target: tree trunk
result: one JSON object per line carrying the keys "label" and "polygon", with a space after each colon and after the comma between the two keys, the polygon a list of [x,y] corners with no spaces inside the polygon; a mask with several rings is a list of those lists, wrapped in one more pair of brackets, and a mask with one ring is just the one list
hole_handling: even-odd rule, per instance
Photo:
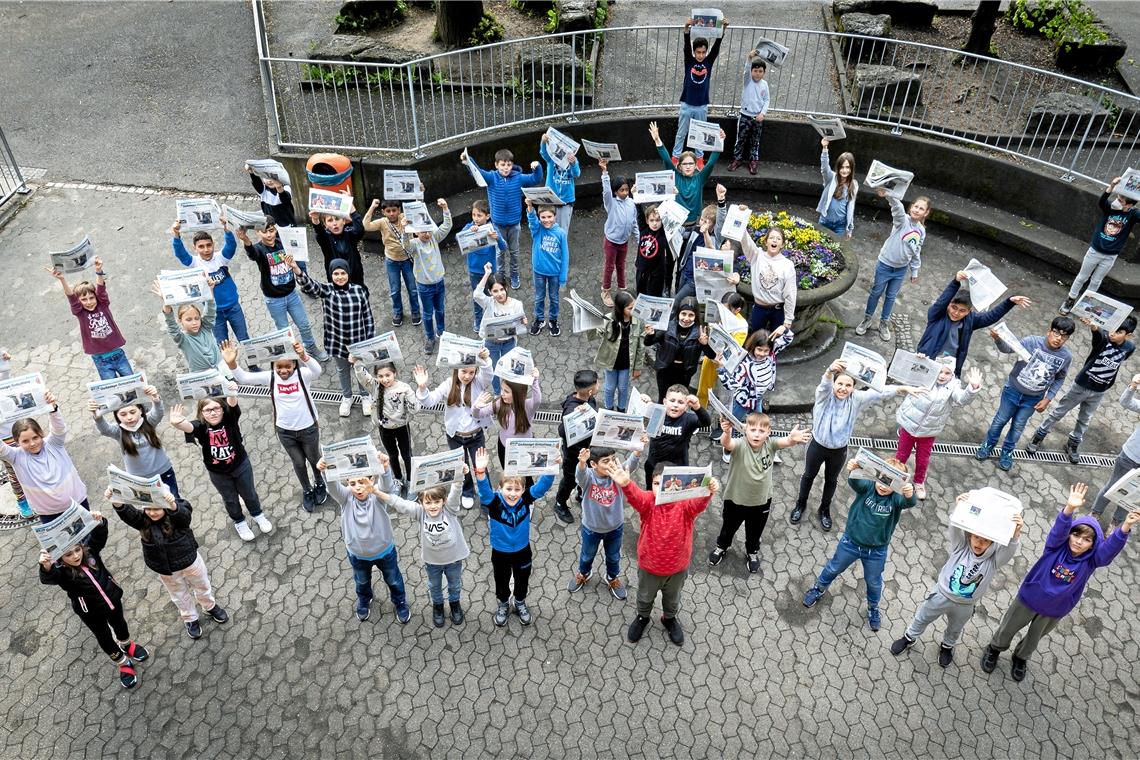
{"label": "tree trunk", "polygon": [[981,0],[971,16],[971,30],[969,38],[963,50],[965,52],[991,57],[990,48],[991,41],[1000,12],[1000,0]]}
{"label": "tree trunk", "polygon": [[436,25],[435,30],[441,43],[449,48],[461,47],[469,45],[469,40],[474,30],[483,16],[483,5],[482,0],[453,0],[449,2],[436,2]]}

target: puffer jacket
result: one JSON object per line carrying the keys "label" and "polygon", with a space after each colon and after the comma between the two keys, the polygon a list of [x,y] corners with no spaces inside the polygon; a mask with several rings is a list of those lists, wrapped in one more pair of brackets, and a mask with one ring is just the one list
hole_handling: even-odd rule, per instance
{"label": "puffer jacket", "polygon": [[896,419],[899,426],[915,437],[922,438],[935,437],[941,433],[947,424],[954,405],[962,406],[968,403],[977,392],[956,378],[952,378],[941,386],[937,384],[928,393],[921,395],[908,395],[898,409]]}
{"label": "puffer jacket", "polygon": [[659,371],[669,368],[674,362],[679,360],[687,373],[691,374],[696,371],[702,355],[710,359],[716,358],[715,351],[707,344],[699,343],[700,331],[699,326],[694,322],[685,340],[679,337],[680,326],[674,318],[665,331],[656,330],[644,338],[644,345],[657,345],[653,368]]}
{"label": "puffer jacket", "polygon": [[191,528],[192,508],[188,501],[177,499],[178,510],[167,513],[163,520],[169,520],[172,529],[169,536],[164,533],[160,522],[154,522],[142,511],[129,504],[113,504],[116,514],[127,525],[139,531],[145,566],[161,575],[170,575],[191,566],[197,559],[199,546]]}

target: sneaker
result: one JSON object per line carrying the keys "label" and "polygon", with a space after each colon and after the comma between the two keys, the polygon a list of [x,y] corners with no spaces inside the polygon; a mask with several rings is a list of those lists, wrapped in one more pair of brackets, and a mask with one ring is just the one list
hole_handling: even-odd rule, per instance
{"label": "sneaker", "polygon": [[253,541],[255,537],[253,532],[246,521],[243,520],[234,524],[235,531],[243,541]]}
{"label": "sneaker", "polygon": [[824,593],[824,591],[813,585],[805,594],[802,602],[805,607],[810,608],[814,606],[817,603]]}
{"label": "sneaker", "polygon": [[270,521],[263,512],[253,517],[254,522],[263,534],[268,534],[273,531],[274,527]]}
{"label": "sneaker", "polygon": [[949,647],[942,643],[939,648],[938,664],[944,668],[948,667],[953,661],[953,647]]}
{"label": "sneaker", "polygon": [[619,577],[612,577],[606,576],[606,582],[612,595],[618,600],[623,601],[627,598],[628,595],[626,587]]}
{"label": "sneaker", "polygon": [[1077,299],[1068,296],[1059,308],[1058,313],[1063,316],[1068,315],[1071,311]]}
{"label": "sneaker", "polygon": [[722,449],[722,455],[721,457],[723,462],[727,464],[731,462],[731,453],[726,449]]}
{"label": "sneaker", "polygon": [[510,609],[507,602],[499,602],[495,613],[493,619],[494,624],[498,627],[502,627],[506,625]]}
{"label": "sneaker", "polygon": [[575,572],[568,584],[567,589],[570,593],[575,593],[581,590],[592,575],[592,572],[583,575],[581,572]]}
{"label": "sneaker", "polygon": [[342,418],[346,418],[350,416],[353,403],[353,397],[344,397],[339,404],[339,416]]}
{"label": "sneaker", "polygon": [[511,275],[511,289],[515,290],[519,290],[521,287],[521,282],[520,277],[517,273]]}
{"label": "sneaker", "polygon": [[1035,431],[1029,443],[1025,447],[1026,452],[1030,454],[1036,454],[1041,443],[1043,442],[1045,435],[1039,431]]}
{"label": "sneaker", "polygon": [[474,498],[470,496],[461,496],[461,505],[463,509],[468,510],[473,508],[475,504]]}
{"label": "sneaker", "polygon": [[314,492],[314,500],[316,505],[319,506],[325,504],[329,496],[326,483],[322,480],[315,485],[313,490]]}
{"label": "sneaker", "polygon": [[366,417],[371,417],[373,413],[374,403],[370,395],[365,395],[362,400],[362,414]]}
{"label": "sneaker", "polygon": [[422,314],[413,314],[412,319],[412,326],[422,326]]}
{"label": "sneaker", "polygon": [[601,299],[603,303],[606,307],[612,308],[613,304],[613,298],[610,289],[603,289],[601,292]]}
{"label": "sneaker", "polygon": [[773,464],[783,464],[783,461],[778,451],[773,453]]}
{"label": "sneaker", "polygon": [[312,513],[315,508],[315,489],[310,488],[303,492],[302,507],[306,512]]}
{"label": "sneaker", "polygon": [[441,628],[445,625],[446,619],[444,611],[444,605],[442,604],[433,604],[433,623],[437,628]]}
{"label": "sneaker", "polygon": [[194,620],[184,623],[189,637],[194,640],[200,639],[202,635],[202,629],[199,620]]}
{"label": "sneaker", "polygon": [[874,632],[880,631],[881,625],[881,613],[877,607],[872,607],[868,609],[868,621],[870,629]]}
{"label": "sneaker", "polygon": [[138,678],[132,662],[129,658],[123,657],[118,663],[119,675],[119,679],[122,686],[127,689],[134,688],[138,683]]}
{"label": "sneaker", "polygon": [[996,666],[998,659],[1000,653],[987,645],[983,651],[980,666],[984,673],[992,673]]}
{"label": "sneaker", "polygon": [[311,357],[317,361],[322,363],[329,360],[330,356],[327,352],[321,349],[316,349],[316,350],[308,352]]}
{"label": "sneaker", "polygon": [[465,615],[460,602],[458,601],[448,603],[450,604],[450,620],[453,625],[462,625],[465,619]]}
{"label": "sneaker", "polygon": [[551,320],[548,324],[550,335],[553,337],[559,337],[561,333],[559,324],[558,324],[557,320]]}
{"label": "sneaker", "polygon": [[133,641],[129,641],[126,646],[119,645],[120,650],[132,660],[136,662],[145,662],[150,656],[149,650]]}
{"label": "sneaker", "polygon": [[757,174],[758,161],[750,161],[748,167],[749,173],[754,176]]}
{"label": "sneaker", "polygon": [[802,518],[803,510],[797,508],[792,511],[789,517],[790,524],[794,525],[798,525]]}
{"label": "sneaker", "polygon": [[26,498],[21,497],[17,503],[20,515],[25,518],[33,518],[35,515]]}
{"label": "sneaker", "polygon": [[355,608],[355,613],[359,621],[363,622],[368,620],[370,613],[370,608],[367,604],[363,604],[358,602]]}
{"label": "sneaker", "polygon": [[1002,450],[997,464],[998,468],[1004,471],[1008,471],[1012,469],[1013,465],[1013,460],[1012,451]]}
{"label": "sneaker", "polygon": [[856,335],[860,336],[864,336],[873,323],[873,317],[868,315],[864,317],[862,321],[856,326],[855,331]]}
{"label": "sneaker", "polygon": [[534,320],[531,324],[529,330],[531,335],[538,335],[542,330],[544,326],[544,322],[539,320]]}
{"label": "sneaker", "polygon": [[218,624],[225,624],[230,619],[228,614],[220,605],[216,605],[211,609],[206,611],[206,613],[212,620]]}
{"label": "sneaker", "polygon": [[684,635],[683,630],[679,621],[676,617],[668,618],[662,616],[661,621],[668,633],[669,638],[675,645],[680,646],[684,643]]}
{"label": "sneaker", "polygon": [[892,339],[892,333],[890,329],[888,320],[881,320],[878,329],[878,334],[881,340],[885,342],[890,342]]}
{"label": "sneaker", "polygon": [[893,642],[890,647],[891,654],[897,656],[907,649],[913,646],[916,642],[916,640],[910,638],[904,634],[903,636]]}
{"label": "sneaker", "polygon": [[519,616],[521,623],[525,626],[529,626],[532,621],[532,616],[524,600],[515,600],[513,604],[513,612]]}
{"label": "sneaker", "polygon": [[708,562],[710,566],[716,566],[722,561],[728,550],[717,546],[709,553]]}
{"label": "sneaker", "polygon": [[402,624],[406,624],[409,622],[411,615],[410,610],[406,603],[397,606],[395,612],[396,621]]}
{"label": "sneaker", "polygon": [[981,444],[973,455],[978,461],[985,461],[992,455],[993,447],[987,444]]}
{"label": "sneaker", "polygon": [[728,167],[728,171],[732,172],[738,169],[742,165],[742,161],[734,158],[731,162]]}
{"label": "sneaker", "polygon": [[1011,675],[1014,681],[1020,682],[1025,678],[1027,671],[1027,660],[1012,656]]}
{"label": "sneaker", "polygon": [[391,322],[392,326],[397,327],[402,326],[403,322],[403,315],[393,316]]}
{"label": "sneaker", "polygon": [[921,501],[927,499],[927,494],[924,483],[914,483],[914,489],[917,499]]}
{"label": "sneaker", "polygon": [[429,357],[435,356],[438,349],[438,341],[434,338],[426,340],[425,347],[425,355]]}
{"label": "sneaker", "polygon": [[758,572],[760,568],[760,559],[758,551],[757,553],[747,554],[746,565],[748,572],[754,574]]}
{"label": "sneaker", "polygon": [[1069,438],[1066,443],[1065,451],[1071,464],[1078,465],[1080,460],[1079,449],[1080,442]]}
{"label": "sneaker", "polygon": [[630,624],[627,631],[627,640],[632,643],[635,643],[641,639],[645,629],[650,622],[650,618],[637,615]]}
{"label": "sneaker", "polygon": [[574,521],[574,517],[567,506],[555,503],[554,511],[557,518],[562,522],[568,524],[572,524]]}
{"label": "sneaker", "polygon": [[821,528],[825,532],[830,532],[833,526],[833,522],[830,514],[821,510],[818,514],[818,518]]}

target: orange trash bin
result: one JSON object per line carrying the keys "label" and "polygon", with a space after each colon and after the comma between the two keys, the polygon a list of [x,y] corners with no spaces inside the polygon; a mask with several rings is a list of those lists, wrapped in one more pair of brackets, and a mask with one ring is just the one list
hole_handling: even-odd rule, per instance
{"label": "orange trash bin", "polygon": [[343,155],[334,153],[319,153],[311,156],[306,165],[307,175],[310,186],[317,189],[339,192],[346,190],[352,193],[352,179],[353,167],[349,158]]}

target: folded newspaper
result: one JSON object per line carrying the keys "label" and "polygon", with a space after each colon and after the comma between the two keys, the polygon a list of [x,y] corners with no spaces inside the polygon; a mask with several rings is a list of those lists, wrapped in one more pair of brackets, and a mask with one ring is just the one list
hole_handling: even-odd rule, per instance
{"label": "folded newspaper", "polygon": [[770,67],[778,67],[782,65],[789,53],[789,48],[767,38],[761,38],[755,43],[754,48],[757,53],[757,57],[764,59]]}
{"label": "folded newspaper", "polygon": [[888,376],[902,385],[933,389],[943,365],[936,361],[909,351],[898,349],[895,353],[887,372]]}
{"label": "folded newspaper", "polygon": [[554,475],[560,473],[561,438],[550,438],[518,439],[509,439],[505,446],[503,473],[507,475],[532,476]]}
{"label": "folded newspaper", "polygon": [[33,533],[41,546],[49,555],[54,563],[58,561],[70,549],[81,542],[97,527],[98,522],[88,510],[78,503],[72,500],[69,506],[57,517],[48,523],[33,525]]}
{"label": "folded newspaper", "polygon": [[578,333],[602,327],[605,323],[605,316],[599,309],[579,295],[574,288],[569,291],[569,299],[572,310],[572,333]]}
{"label": "folded newspaper", "polygon": [[379,364],[388,363],[399,364],[403,359],[401,350],[395,332],[390,331],[367,340],[348,345],[347,349],[349,353],[365,366],[370,368]]}
{"label": "folded newspaper", "polygon": [[711,495],[710,484],[712,479],[711,466],[699,467],[678,467],[665,467],[661,476],[661,484],[655,495],[655,504],[664,504],[693,499],[707,498]]}
{"label": "folded newspaper", "polygon": [[199,231],[221,229],[221,224],[220,220],[222,213],[218,204],[214,199],[200,198],[185,198],[176,200],[176,217],[180,224],[180,229],[183,234]]}
{"label": "folded newspaper", "polygon": [[645,419],[645,431],[650,438],[654,438],[659,435],[664,424],[666,415],[666,410],[663,404],[651,402],[650,397],[639,392],[636,388],[631,386],[628,402],[625,413],[639,416]]}
{"label": "folded newspaper", "polygon": [[966,273],[969,286],[969,294],[973,308],[977,310],[986,310],[998,300],[1007,288],[993,273],[990,268],[982,264],[975,259],[971,259],[963,271]]}
{"label": "folded newspaper", "polygon": [[141,508],[160,508],[169,509],[169,504],[165,499],[170,490],[161,480],[160,476],[145,477],[133,475],[111,464],[107,469],[109,489],[112,493],[110,500],[113,503],[129,504]]}
{"label": "folded newspaper", "polygon": [[461,155],[466,156],[466,160],[463,162],[475,182],[478,187],[487,187],[487,182],[483,177],[474,161],[469,157],[466,147]]}
{"label": "folded newspaper", "polygon": [[866,186],[874,189],[883,188],[890,195],[901,201],[913,180],[914,176],[912,172],[893,168],[877,160],[873,161],[864,181]]}
{"label": "folded newspaper", "polygon": [[310,188],[308,210],[319,215],[329,215],[346,219],[350,219],[353,208],[353,199],[351,195],[332,191]]}
{"label": "folded newspaper", "polygon": [[49,413],[54,407],[45,400],[47,389],[42,374],[38,372],[0,380],[0,421],[5,423]]}
{"label": "folded newspaper", "polygon": [[672,298],[648,296],[640,293],[635,300],[632,314],[633,318],[658,330],[666,330],[669,324],[673,302]]}
{"label": "folded newspaper", "polygon": [[683,239],[684,225],[689,211],[671,197],[658,205],[657,211],[662,224],[662,228],[664,232],[671,250],[675,256],[680,254]]}
{"label": "folded newspaper", "polygon": [[365,436],[334,443],[321,444],[321,453],[326,466],[324,477],[330,480],[339,481],[368,476],[379,476],[382,470],[377,449],[371,437]]}
{"label": "folded newspaper", "polygon": [[729,334],[744,332],[748,329],[748,320],[734,314],[725,304],[717,304],[718,318],[716,322],[722,326]]}
{"label": "folded newspaper", "polygon": [[298,359],[294,345],[296,341],[291,327],[274,331],[263,335],[250,338],[239,343],[241,354],[249,366],[268,364],[280,359]]}
{"label": "folded newspaper", "polygon": [[481,326],[486,339],[495,342],[502,342],[513,339],[525,333],[523,322],[524,316],[521,312],[496,316],[485,314],[484,320]]}
{"label": "folded newspaper", "polygon": [[708,327],[708,345],[721,359],[721,366],[730,374],[734,373],[742,360],[746,357],[747,353],[731,334],[720,324],[713,324]]}
{"label": "folded newspaper", "polygon": [[462,230],[456,233],[456,238],[460,251],[465,254],[474,251],[486,248],[493,244],[490,235],[494,231],[494,225],[488,223],[483,225]]}
{"label": "folded newspaper", "polygon": [[216,367],[204,370],[176,375],[176,381],[180,398],[184,400],[199,400],[207,398],[219,398],[228,395],[230,382]]}
{"label": "folded newspaper", "polygon": [[850,473],[852,478],[870,480],[891,489],[892,492],[901,493],[903,488],[910,482],[910,474],[890,465],[886,461],[864,448],[860,447],[856,454],[855,460],[859,467]]}
{"label": "folded newspaper", "polygon": [[439,485],[446,485],[464,480],[464,450],[460,448],[439,453],[412,457],[412,464],[409,479],[409,494],[418,492]]}
{"label": "folded newspaper", "polygon": [[591,437],[596,427],[598,412],[588,405],[583,404],[584,408],[573,411],[563,417],[563,428],[565,432],[567,445],[571,446],[587,438]]}
{"label": "folded newspaper", "polygon": [[641,450],[644,445],[641,440],[642,435],[646,433],[644,418],[640,415],[624,413],[604,409],[599,411],[591,440],[591,446],[600,446],[629,451]]}
{"label": "folded newspaper", "polygon": [[857,344],[846,342],[839,360],[845,364],[845,373],[853,377],[857,385],[861,387],[869,387],[880,392],[886,388],[887,366],[884,358],[878,353]]}
{"label": "folded newspaper", "polygon": [[716,123],[692,119],[689,123],[689,127],[686,140],[686,147],[705,152],[722,152],[724,148],[724,140],[721,134],[721,127]]}
{"label": "folded newspaper", "polygon": [[276,160],[272,159],[257,159],[245,161],[245,166],[251,170],[256,175],[264,179],[271,179],[279,182],[285,185],[289,185],[290,181],[288,173],[283,164]]}
{"label": "folded newspaper", "polygon": [[421,181],[417,171],[413,170],[396,170],[386,169],[383,173],[383,197],[387,200],[423,200],[424,194]]}
{"label": "folded newspaper", "polygon": [[546,133],[547,139],[547,152],[554,164],[560,169],[566,169],[570,164],[570,160],[579,150],[580,144],[553,127],[549,127]]}
{"label": "folded newspaper", "polygon": [[478,356],[484,349],[483,341],[475,338],[468,338],[446,331],[440,336],[436,362],[436,366],[453,368],[472,367],[478,363]]}
{"label": "folded newspaper", "polygon": [[673,200],[676,194],[675,178],[673,170],[662,170],[650,172],[639,172],[635,174],[634,201],[639,204],[650,203],[658,203],[668,200]]}
{"label": "folded newspaper", "polygon": [[226,219],[229,225],[234,228],[244,230],[252,229],[257,230],[264,230],[266,226],[267,220],[266,215],[260,212],[246,212],[228,205],[223,205],[222,208]]}
{"label": "folded newspaper", "polygon": [[521,347],[515,347],[500,357],[494,368],[494,375],[505,381],[531,387],[535,379],[533,373],[535,363],[530,351]]}
{"label": "folded newspaper", "polygon": [[97,406],[94,414],[101,416],[117,410],[125,406],[133,404],[150,404],[150,400],[145,394],[147,381],[144,373],[139,372],[130,375],[87,383],[88,393]]}
{"label": "folded newspaper", "polygon": [[621,161],[621,156],[618,144],[614,143],[600,143],[584,139],[580,142],[586,154],[591,157],[597,159],[604,159],[610,162],[614,162]]}
{"label": "folded newspaper", "polygon": [[1140,468],[1134,468],[1109,486],[1105,493],[1105,498],[1111,503],[1125,507],[1129,510],[1140,509]]}
{"label": "folded newspaper", "polygon": [[191,268],[178,270],[159,270],[158,281],[164,306],[175,306],[188,303],[198,303],[214,300],[213,291],[209,284],[209,275],[205,270],[198,268]]}
{"label": "folded newspaper", "polygon": [[1115,194],[1131,199],[1133,201],[1140,201],[1140,171],[1129,167],[1121,176],[1121,180],[1117,184],[1114,190]]}
{"label": "folded newspaper", "polygon": [[1028,362],[1031,357],[1030,351],[1024,347],[1020,341],[1004,321],[998,323],[991,328],[998,335],[998,339],[1002,341],[1009,349],[1011,349],[1020,360]]}
{"label": "folded newspaper", "polygon": [[834,141],[846,138],[844,125],[842,119],[835,117],[825,117],[808,115],[808,121],[815,129],[820,136],[830,141]]}
{"label": "folded newspaper", "polygon": [[409,232],[433,232],[438,228],[431,216],[426,205],[420,200],[402,203],[402,212],[405,218],[405,229]]}
{"label": "folded newspaper", "polygon": [[747,226],[751,216],[751,209],[741,204],[730,204],[728,208],[721,230],[721,236],[740,243],[747,232]]}
{"label": "folded newspaper", "polygon": [[545,205],[554,206],[561,206],[566,204],[551,187],[543,186],[538,186],[536,187],[523,187],[522,191],[525,199],[529,200],[535,208]]}
{"label": "folded newspaper", "polygon": [[958,500],[950,515],[950,524],[967,532],[990,540],[1002,546],[1007,546],[1012,539],[1016,528],[1012,518],[1023,511],[1022,503],[1016,497],[991,487],[986,487],[969,491],[965,499]]}
{"label": "folded newspaper", "polygon": [[737,417],[732,413],[731,409],[718,398],[714,392],[710,392],[708,395],[709,406],[718,413],[722,419],[727,419],[738,432],[745,433],[746,427],[744,420]]}
{"label": "folded newspaper", "polygon": [[53,267],[66,274],[82,271],[93,265],[95,256],[95,249],[89,236],[85,236],[82,241],[64,251],[48,253]]}
{"label": "folded newspaper", "polygon": [[1126,304],[1088,289],[1078,300],[1071,310],[1072,315],[1079,318],[1087,318],[1093,326],[1110,333],[1117,331],[1125,319],[1132,312],[1132,307]]}
{"label": "folded newspaper", "polygon": [[277,234],[285,252],[291,255],[296,262],[309,262],[307,227],[299,226],[289,227],[277,226]]}

